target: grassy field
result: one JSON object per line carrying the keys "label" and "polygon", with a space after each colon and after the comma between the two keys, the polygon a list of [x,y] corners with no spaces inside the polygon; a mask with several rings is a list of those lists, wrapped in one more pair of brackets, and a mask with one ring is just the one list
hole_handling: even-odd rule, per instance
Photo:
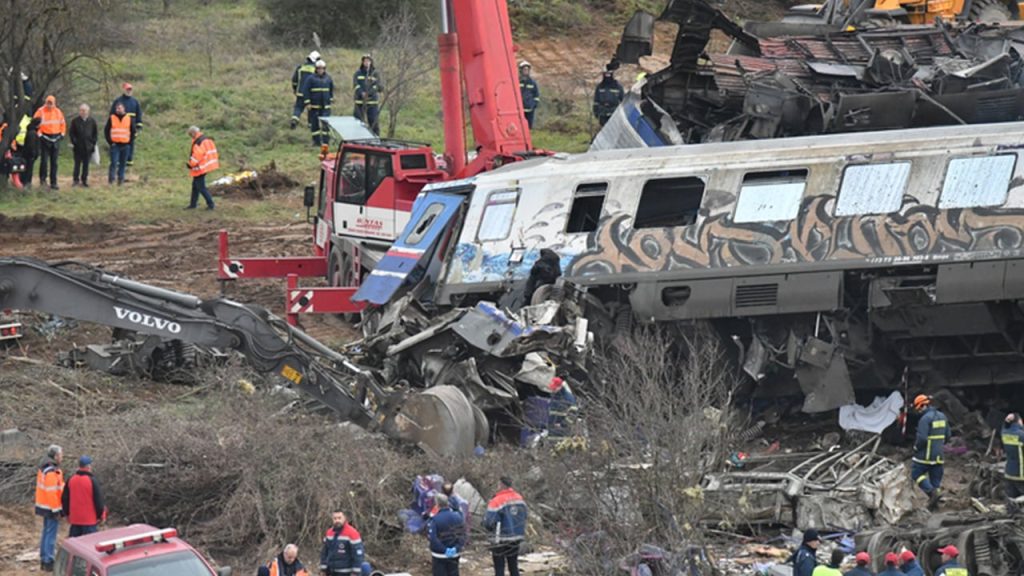
{"label": "grassy field", "polygon": [[[124,188],[106,187],[107,151],[102,144],[102,166],[93,166],[92,189],[70,189],[71,149],[64,147],[61,158],[61,189],[58,193],[36,187],[29,193],[11,190],[0,194],[0,213],[13,216],[41,213],[79,220],[100,219],[147,223],[186,218],[213,218],[230,221],[269,221],[295,217],[295,196],[301,194],[301,186],[291,196],[260,200],[224,199],[214,215],[183,213],[191,185],[185,165],[189,150],[188,125],[197,124],[218,143],[222,168],[213,178],[245,168],[259,169],[270,162],[303,184],[316,180],[318,163],[305,122],[293,131],[288,128],[291,107],[290,74],[310,47],[285,48],[272,43],[261,33],[261,15],[252,0],[232,2],[180,0],[164,15],[158,2],[138,2],[127,20],[133,34],[132,47],[103,54],[103,64],[88,72],[104,80],[91,87],[74,87],[76,94],[60,104],[70,122],[80,100],[91,103],[101,129],[106,119],[109,102],[120,93],[121,81],[131,81],[143,105],[145,128],[137,140],[137,158]],[[443,145],[437,74],[432,74],[414,102],[402,113],[397,138],[429,142],[439,150]],[[327,47],[321,50],[336,84],[336,113],[349,113],[348,85],[360,51]],[[544,131],[543,109],[535,140],[537,147],[574,152],[585,148],[590,136],[584,132],[585,120],[571,123],[568,130],[564,118],[557,118],[560,132]]]}

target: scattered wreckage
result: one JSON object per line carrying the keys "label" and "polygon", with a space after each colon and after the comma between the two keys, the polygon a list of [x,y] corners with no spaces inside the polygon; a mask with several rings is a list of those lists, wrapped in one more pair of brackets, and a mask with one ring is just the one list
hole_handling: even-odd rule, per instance
{"label": "scattered wreckage", "polygon": [[[668,68],[647,75],[596,137],[590,150],[671,145],[945,125],[1015,121],[1020,119],[1024,95],[1021,79],[1024,30],[1019,23],[982,24],[941,22],[931,25],[859,27],[792,22],[749,22],[742,28],[704,0],[673,0],[658,19],[679,25]],[[639,57],[652,54],[655,17],[639,12],[627,27],[612,65],[639,62]],[[715,32],[725,34],[733,43],[726,53],[708,52],[709,42]]]}
{"label": "scattered wreckage", "polygon": [[862,531],[855,536],[858,550],[865,550],[871,554],[876,571],[884,570],[884,553],[905,548],[914,552],[926,573],[931,574],[942,564],[937,549],[951,543],[960,550],[959,562],[968,569],[969,574],[980,576],[1010,576],[1024,573],[1024,526],[1019,520],[987,516],[933,515],[926,526],[915,529],[888,527]]}

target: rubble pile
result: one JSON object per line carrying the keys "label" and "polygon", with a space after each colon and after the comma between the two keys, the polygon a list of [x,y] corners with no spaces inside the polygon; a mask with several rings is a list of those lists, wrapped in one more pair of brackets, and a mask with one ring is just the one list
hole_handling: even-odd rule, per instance
{"label": "rubble pile", "polygon": [[[669,67],[647,76],[645,82],[595,141],[593,149],[613,148],[624,141],[624,133],[638,130],[630,110],[638,110],[662,141],[643,140],[648,145],[712,142],[939,125],[1012,121],[1020,119],[1024,96],[1021,79],[1024,32],[1019,25],[943,24],[880,28],[823,30],[820,26],[778,25],[751,23],[744,30],[704,0],[681,0],[671,3],[659,19],[679,25]],[[728,53],[706,53],[707,44],[716,29],[734,40]],[[633,64],[651,48],[636,50],[636,33],[632,44],[624,41],[616,58]]]}
{"label": "rubble pile", "polygon": [[952,543],[960,550],[959,560],[968,570],[970,574],[984,575],[1019,574],[1024,570],[1024,526],[1018,521],[1010,519],[995,519],[983,516],[968,517],[954,516],[934,516],[927,526],[912,529],[902,528],[883,528],[865,531],[856,535],[857,550],[867,550],[875,562],[875,568],[879,571],[885,569],[881,561],[885,553],[903,548],[914,551],[927,573],[933,573],[941,564],[938,548]]}

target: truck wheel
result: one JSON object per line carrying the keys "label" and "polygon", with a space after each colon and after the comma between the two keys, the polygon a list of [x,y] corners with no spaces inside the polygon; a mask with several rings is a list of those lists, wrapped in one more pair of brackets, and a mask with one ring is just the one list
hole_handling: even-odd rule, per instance
{"label": "truck wheel", "polygon": [[[328,274],[328,284],[332,287],[343,287],[351,285],[352,272],[349,263],[347,254],[336,248],[331,250]],[[351,323],[355,323],[359,318],[358,314],[352,313],[344,313],[339,315],[344,321]]]}
{"label": "truck wheel", "polygon": [[1013,16],[1010,10],[1007,6],[1004,0],[974,0],[970,9],[969,18],[971,21],[988,22],[1003,22],[1012,20]]}

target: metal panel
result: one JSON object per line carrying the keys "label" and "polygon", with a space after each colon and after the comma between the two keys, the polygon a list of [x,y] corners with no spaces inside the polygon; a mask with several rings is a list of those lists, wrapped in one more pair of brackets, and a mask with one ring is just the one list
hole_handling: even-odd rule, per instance
{"label": "metal panel", "polygon": [[632,308],[639,318],[661,321],[724,317],[731,316],[731,303],[732,279],[711,279],[691,282],[647,283],[638,285],[630,297]]}
{"label": "metal panel", "polygon": [[1004,298],[1004,280],[1006,272],[1006,263],[1001,261],[943,265],[939,266],[936,283],[935,302],[939,304],[1000,300]]}
{"label": "metal panel", "polygon": [[1024,299],[1024,261],[1018,260],[1014,260],[1006,263],[1006,268],[1004,280],[1003,295],[1006,300]]}

